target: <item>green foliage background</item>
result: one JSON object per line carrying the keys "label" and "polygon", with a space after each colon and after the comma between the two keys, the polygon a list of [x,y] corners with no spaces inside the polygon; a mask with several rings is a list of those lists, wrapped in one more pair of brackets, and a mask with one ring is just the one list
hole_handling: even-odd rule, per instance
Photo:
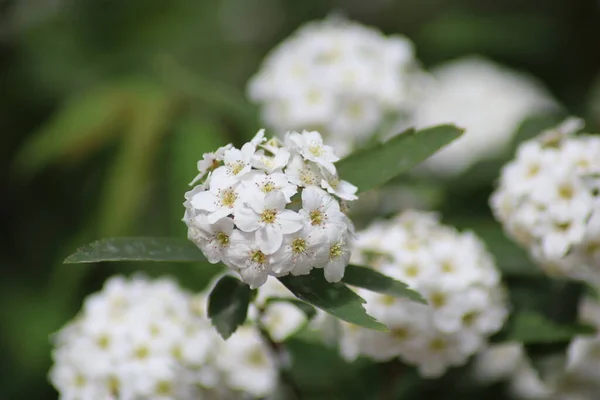
{"label": "green foliage background", "polygon": [[[174,273],[188,288],[199,291],[219,268],[206,264],[152,264],[62,265],[62,260],[80,245],[101,237],[130,235],[185,236],[181,202],[201,153],[231,141],[239,144],[260,128],[254,108],[244,100],[244,86],[266,52],[304,22],[336,11],[390,33],[404,33],[415,41],[419,59],[427,66],[467,54],[483,54],[509,66],[529,72],[544,80],[569,113],[585,116],[590,130],[600,130],[600,6],[596,0],[498,0],[494,1],[468,0],[170,0],[0,0],[0,267],[0,399],[52,399],[57,395],[45,380],[50,363],[49,336],[76,313],[85,294],[100,288],[105,278],[114,273],[144,270],[149,274]],[[303,338],[289,343],[296,360],[292,374],[308,398],[388,398],[453,399],[506,398],[501,389],[469,386],[459,369],[436,381],[417,381],[412,370],[395,363],[374,366],[362,360],[346,365],[334,353]],[[556,307],[534,293],[567,293],[560,283],[541,280],[523,252],[506,239],[488,211],[487,200],[503,159],[483,163],[453,182],[411,182],[441,209],[446,221],[479,232],[496,256],[508,282],[514,285],[513,301],[552,311],[557,320],[572,318],[572,307]],[[522,125],[519,137],[526,137],[552,122],[535,120]]]}

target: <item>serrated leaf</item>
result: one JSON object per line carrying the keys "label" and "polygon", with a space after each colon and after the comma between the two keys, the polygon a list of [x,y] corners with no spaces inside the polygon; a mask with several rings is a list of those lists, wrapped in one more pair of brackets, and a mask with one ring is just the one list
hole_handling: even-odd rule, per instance
{"label": "serrated leaf", "polygon": [[359,187],[359,192],[363,192],[381,185],[401,174],[425,160],[447,144],[460,137],[463,131],[455,126],[451,125],[440,125],[418,131],[411,129],[397,135],[385,142],[360,150],[348,156],[336,163],[337,169],[341,178]]}
{"label": "serrated leaf", "polygon": [[208,299],[208,315],[213,325],[222,337],[225,339],[229,338],[241,324],[245,323],[248,308],[253,292],[248,285],[237,279],[229,275],[221,277],[211,292]]}
{"label": "serrated leaf", "polygon": [[201,251],[191,242],[185,239],[173,238],[131,237],[124,237],[99,240],[79,248],[76,252],[65,259],[64,263],[90,263],[106,261],[142,261],[165,262],[205,262],[206,260]]}
{"label": "serrated leaf", "polygon": [[305,302],[295,298],[279,297],[269,297],[266,302],[267,307],[270,303],[287,303],[291,304],[295,306],[306,315],[307,319],[309,320],[316,316],[316,311],[314,307],[309,304]]}
{"label": "serrated leaf", "polygon": [[372,329],[382,331],[386,331],[387,327],[374,319],[373,317],[367,314],[363,306],[365,300],[359,296],[341,282],[335,283],[330,283],[325,280],[322,269],[314,269],[309,275],[297,276],[290,275],[278,278],[296,297],[338,318],[350,323]]}
{"label": "serrated leaf", "polygon": [[595,333],[595,328],[580,323],[564,324],[560,324],[548,318],[541,314],[531,311],[520,311],[513,314],[504,329],[495,337],[494,341],[512,341],[521,342],[526,345],[539,344],[537,345],[565,342],[572,340],[575,336]]}
{"label": "serrated leaf", "polygon": [[404,297],[427,305],[426,300],[417,292],[409,288],[407,284],[389,277],[378,272],[371,268],[357,265],[347,265],[342,281],[348,285],[363,288],[372,291],[396,297]]}

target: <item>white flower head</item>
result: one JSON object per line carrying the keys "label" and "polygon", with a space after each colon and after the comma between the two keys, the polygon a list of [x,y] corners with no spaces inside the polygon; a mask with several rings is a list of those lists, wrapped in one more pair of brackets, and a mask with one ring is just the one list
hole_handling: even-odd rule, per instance
{"label": "white flower head", "polygon": [[530,252],[532,258],[549,274],[600,282],[600,273],[596,267],[600,259],[599,254],[594,250],[598,241],[592,217],[599,212],[598,191],[594,190],[593,178],[594,172],[600,170],[600,139],[594,135],[574,135],[581,127],[581,120],[570,118],[555,128],[544,131],[539,137],[523,143],[517,151],[516,158],[503,167],[498,187],[489,201],[496,217],[503,225],[506,233]]}
{"label": "white flower head", "polygon": [[[253,287],[261,286],[269,275],[275,276],[308,274],[315,267],[325,267],[326,277],[332,281],[340,280],[348,260],[347,248],[354,235],[354,227],[350,220],[340,209],[342,202],[355,200],[357,188],[350,183],[340,179],[333,164],[338,158],[330,147],[324,144],[318,132],[289,133],[285,142],[264,137],[264,129],[260,131],[240,149],[228,145],[213,153],[207,153],[201,163],[208,173],[200,178],[201,184],[186,193],[184,221],[188,226],[188,238],[200,248],[211,263],[222,262],[240,275],[243,280]],[[330,254],[332,241],[344,243],[335,262],[329,255],[338,253],[337,248]],[[321,189],[321,185],[330,192]]]}
{"label": "white flower head", "polygon": [[424,296],[429,305],[418,304],[409,300],[363,290],[358,293],[365,298],[367,312],[389,327],[389,332],[373,332],[359,327],[342,324],[342,354],[350,360],[362,354],[377,360],[389,360],[397,357],[409,364],[415,365],[423,377],[441,376],[449,367],[465,364],[469,357],[484,347],[488,338],[502,327],[508,312],[498,272],[495,268],[492,256],[487,252],[479,239],[470,233],[459,233],[455,229],[440,224],[434,214],[412,211],[406,211],[394,219],[376,222],[363,231],[357,232],[357,239],[352,249],[351,262],[371,265],[383,274],[405,282]]}
{"label": "white flower head", "polygon": [[318,129],[338,152],[345,153],[364,143],[378,131],[388,117],[400,118],[410,113],[419,94],[424,79],[415,57],[412,43],[407,38],[396,35],[387,37],[379,31],[339,17],[330,17],[320,21],[308,22],[270,52],[260,69],[248,84],[247,92],[249,98],[260,106],[261,116],[266,124],[279,131],[309,129]]}

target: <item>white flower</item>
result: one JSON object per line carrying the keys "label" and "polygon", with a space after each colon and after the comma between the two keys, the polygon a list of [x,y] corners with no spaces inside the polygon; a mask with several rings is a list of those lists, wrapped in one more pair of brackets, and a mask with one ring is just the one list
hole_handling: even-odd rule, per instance
{"label": "white flower", "polygon": [[291,210],[285,209],[286,203],[285,195],[280,191],[271,191],[264,195],[257,190],[247,190],[243,205],[238,206],[235,211],[235,219],[237,227],[244,232],[255,232],[255,239],[260,249],[266,254],[272,254],[280,248],[283,240],[283,235],[296,232],[302,228],[302,217],[297,213]]}
{"label": "white flower", "polygon": [[300,153],[307,160],[312,161],[326,169],[329,173],[334,174],[336,173],[336,169],[333,163],[340,159],[335,154],[333,148],[324,144],[321,135],[315,131],[303,131],[301,134],[296,132],[288,132],[285,137],[285,141],[286,145]]}
{"label": "white flower", "polygon": [[206,215],[197,215],[191,225],[198,229],[189,229],[189,234],[194,233],[187,237],[196,243],[203,251],[209,262],[216,263],[223,260],[223,256],[229,245],[229,239],[234,227],[234,221],[230,218],[223,218],[210,225],[208,221]]}
{"label": "white flower", "polygon": [[259,332],[251,327],[240,327],[225,343],[218,355],[217,362],[221,369],[226,372],[224,378],[228,386],[256,397],[264,397],[272,392],[277,382],[277,371],[274,357],[263,342]]}
{"label": "white flower", "polygon": [[254,235],[245,233],[235,230],[230,237],[230,242],[228,254],[228,258],[232,264],[238,268],[243,281],[247,283],[253,288],[257,288],[266,282],[268,274],[272,272],[272,265],[271,256],[262,251],[259,247]]}
{"label": "white flower", "polygon": [[213,182],[212,186],[216,189],[230,186],[236,183],[246,174],[251,171],[251,163],[257,147],[252,143],[246,143],[241,149],[231,148],[225,151],[223,159],[225,165],[216,169],[213,173]]}
{"label": "white flower", "polygon": [[600,210],[598,195],[590,184],[589,175],[600,168],[600,138],[593,135],[575,135],[575,130],[581,127],[580,121],[572,118],[555,128],[542,132],[539,137],[523,143],[517,151],[515,159],[503,167],[498,187],[489,200],[495,216],[503,225],[506,232],[516,241],[527,249],[535,261],[550,274],[600,282],[600,275],[595,267],[600,259],[600,255],[594,250],[597,242],[592,216]]}
{"label": "white flower", "polygon": [[422,101],[418,102],[411,125],[421,128],[446,123],[454,124],[465,129],[462,137],[446,146],[423,163],[418,169],[442,176],[455,176],[465,171],[476,162],[503,154],[507,149],[519,125],[525,118],[545,112],[556,110],[558,106],[547,90],[532,77],[511,70],[484,59],[470,57],[449,62],[433,69],[432,74],[434,78],[429,84]]}
{"label": "white flower", "polygon": [[258,188],[262,193],[267,194],[274,191],[279,191],[283,193],[287,202],[289,202],[292,196],[297,193],[297,188],[295,184],[290,183],[287,176],[281,172],[275,172],[268,174],[261,171],[252,171],[243,179],[242,184],[246,189],[251,190]]}
{"label": "white flower", "polygon": [[330,225],[345,226],[345,216],[340,210],[339,205],[331,195],[321,189],[313,187],[307,187],[302,192],[302,209],[298,212],[305,219],[306,223],[315,227],[320,227],[324,229]]}
{"label": "white flower", "polygon": [[239,190],[239,184],[234,185],[236,186],[224,187],[216,189],[211,188],[211,190],[200,192],[193,196],[190,201],[191,206],[198,210],[206,211],[210,214],[207,215],[207,222],[211,224],[233,213],[235,205],[239,202],[240,191]]}
{"label": "white flower", "polygon": [[293,155],[286,169],[286,174],[290,182],[294,184],[302,187],[319,186],[322,181],[323,181],[324,177],[321,171],[316,164],[306,160],[301,155]]}
{"label": "white flower", "polygon": [[327,231],[328,245],[329,248],[326,251],[325,256],[327,260],[324,266],[324,276],[328,282],[338,282],[343,278],[345,269],[349,262],[351,253],[350,246],[351,242],[348,230],[339,229],[335,226],[331,226]]}
{"label": "white flower", "polygon": [[267,173],[271,173],[275,171],[283,169],[287,165],[290,158],[290,152],[284,148],[280,148],[282,149],[277,149],[275,155],[268,155],[261,149],[257,151],[254,155],[252,159],[252,164],[255,168],[266,171]]}
{"label": "white flower", "polygon": [[330,193],[335,195],[344,200],[348,201],[352,201],[358,198],[355,193],[358,191],[357,187],[346,181],[342,180],[336,175],[325,173],[326,179],[321,180],[321,186],[325,189]]}
{"label": "white flower", "polygon": [[273,268],[273,272],[277,275],[291,273],[294,275],[304,275],[309,273],[316,266],[322,266],[328,258],[325,251],[327,242],[327,238],[324,231],[309,225],[302,229],[285,237],[283,244],[277,252],[272,256],[274,263],[279,267]]}
{"label": "white flower", "polygon": [[389,327],[389,332],[376,332],[342,323],[342,354],[350,360],[362,354],[377,360],[387,360],[397,357],[408,363],[416,366],[423,377],[441,376],[449,367],[465,364],[469,357],[484,347],[488,337],[500,329],[508,314],[500,279],[492,258],[479,239],[470,233],[460,233],[453,229],[439,224],[433,214],[413,211],[407,211],[393,219],[374,223],[364,231],[357,233],[357,239],[352,249],[351,262],[372,266],[385,275],[405,282],[424,296],[429,305],[420,304],[404,299],[358,289],[359,294],[367,301],[365,307],[368,313]]}

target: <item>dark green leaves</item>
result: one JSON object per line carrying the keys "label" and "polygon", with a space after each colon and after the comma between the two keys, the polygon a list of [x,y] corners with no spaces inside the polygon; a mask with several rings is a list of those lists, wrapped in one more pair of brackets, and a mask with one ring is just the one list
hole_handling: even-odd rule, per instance
{"label": "dark green leaves", "polygon": [[440,149],[454,140],[460,137],[463,131],[452,125],[441,125],[418,131],[412,129],[397,135],[385,142],[358,151],[339,161],[336,165],[341,178],[359,187],[359,192],[363,192],[381,185],[413,167],[426,159]]}
{"label": "dark green leaves", "polygon": [[232,276],[224,275],[217,283],[209,295],[208,306],[208,315],[213,325],[225,340],[232,335],[239,326],[245,322],[247,315],[247,311],[252,295],[252,291],[249,286]]}
{"label": "dark green leaves", "polygon": [[167,262],[199,262],[206,261],[201,251],[191,242],[185,239],[173,238],[156,238],[132,237],[130,238],[116,238],[100,240],[84,246],[78,249],[78,251],[65,259],[64,263],[89,263],[105,261],[144,261]]}
{"label": "dark green leaves", "polygon": [[356,265],[347,265],[343,279],[346,284],[367,289],[372,291],[397,297],[405,297],[418,302],[426,304],[425,300],[419,293],[408,288],[406,284],[386,276],[370,268]]}
{"label": "dark green leaves", "polygon": [[299,276],[292,276],[290,275],[278,278],[292,293],[300,299],[322,310],[347,322],[368,328],[381,331],[387,330],[385,325],[381,324],[372,317],[368,315],[362,305],[366,301],[359,296],[342,283],[330,283],[325,280],[322,269],[315,269],[309,275]]}

